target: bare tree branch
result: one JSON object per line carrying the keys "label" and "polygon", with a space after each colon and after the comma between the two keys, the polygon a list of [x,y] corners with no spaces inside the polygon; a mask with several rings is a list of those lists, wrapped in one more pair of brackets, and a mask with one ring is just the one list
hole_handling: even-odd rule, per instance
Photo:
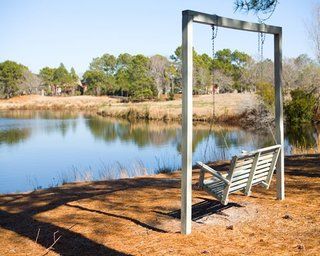
{"label": "bare tree branch", "polygon": [[39,227],[35,241],[37,244],[39,237],[40,233],[40,229]]}
{"label": "bare tree branch", "polygon": [[248,11],[253,11],[256,13],[260,12],[267,13],[273,12],[278,2],[278,0],[235,0],[234,5],[235,3],[235,10],[238,11],[242,10],[243,11],[250,12]]}
{"label": "bare tree branch", "polygon": [[[61,239],[62,235],[61,235],[57,237],[56,236],[59,232],[60,231],[55,231],[53,234],[53,242],[45,251],[42,255],[43,256],[47,255],[53,248],[54,250],[54,245]],[[73,227],[77,225],[76,223],[72,225],[68,228],[67,229],[67,230],[71,230]]]}
{"label": "bare tree branch", "polygon": [[312,19],[307,26],[309,37],[311,39],[316,57],[319,63],[320,61],[320,5],[319,3],[314,6],[314,7],[312,15]]}

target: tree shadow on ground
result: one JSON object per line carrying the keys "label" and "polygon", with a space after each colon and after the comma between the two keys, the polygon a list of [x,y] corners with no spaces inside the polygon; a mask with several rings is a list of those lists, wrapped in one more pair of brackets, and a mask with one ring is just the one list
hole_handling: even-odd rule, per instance
{"label": "tree shadow on ground", "polygon": [[130,189],[149,187],[157,188],[162,190],[166,188],[175,188],[179,187],[179,182],[175,179],[139,178],[141,179],[125,179],[116,181],[100,182],[96,182],[88,184],[70,184],[61,187],[38,191],[26,194],[15,194],[6,196],[4,195],[0,196],[0,227],[14,232],[35,242],[38,230],[41,229],[41,235],[37,241],[37,243],[47,249],[53,242],[53,234],[58,231],[57,236],[61,235],[61,239],[54,245],[54,251],[62,255],[83,255],[83,251],[87,255],[129,255],[105,246],[87,238],[81,234],[65,228],[49,223],[37,220],[34,216],[41,213],[53,210],[61,206],[75,207],[80,210],[90,211],[113,217],[125,219],[143,227],[154,231],[164,233],[165,231],[149,225],[138,220],[132,218],[95,210],[88,209],[81,206],[76,206],[69,204],[72,202],[99,196],[103,196]]}
{"label": "tree shadow on ground", "polygon": [[[213,200],[201,197],[196,198],[204,200],[200,202],[192,205],[192,221],[197,221],[205,217],[207,217],[213,215],[224,215],[223,212],[224,210],[235,207],[237,208],[242,207],[244,207],[236,203],[229,203],[228,205],[224,205],[219,202],[220,201],[214,200]],[[169,212],[167,212],[153,211],[157,213],[168,216],[172,218],[180,219],[181,217],[181,209],[180,209]]]}
{"label": "tree shadow on ground", "polygon": [[306,154],[304,155],[299,155],[287,156],[285,159],[285,174],[287,175],[300,176],[314,178],[319,178],[320,176],[320,154]]}
{"label": "tree shadow on ground", "polygon": [[0,210],[0,227],[14,232],[31,240],[36,242],[37,233],[39,229],[39,238],[37,239],[37,243],[45,248],[49,248],[54,242],[54,233],[57,239],[61,235],[61,239],[53,246],[52,250],[61,255],[96,255],[98,256],[107,255],[124,256],[129,255],[107,247],[91,240],[78,233],[74,232],[69,229],[64,228],[48,223],[36,220],[28,215],[26,214],[13,214]]}
{"label": "tree shadow on ground", "polygon": [[150,230],[162,233],[167,233],[167,231],[157,228],[142,222],[136,219],[129,217],[119,215],[98,210],[90,209],[82,206],[76,205],[66,204],[66,206],[76,208],[80,210],[96,213],[112,217],[123,219],[133,222],[135,224]]}

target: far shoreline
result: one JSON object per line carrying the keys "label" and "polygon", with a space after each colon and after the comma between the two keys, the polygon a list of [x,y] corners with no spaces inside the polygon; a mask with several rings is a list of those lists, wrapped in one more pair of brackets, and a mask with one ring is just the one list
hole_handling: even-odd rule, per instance
{"label": "far shoreline", "polygon": [[[6,99],[0,100],[0,110],[7,111],[5,110],[63,111],[68,111],[87,112],[104,117],[122,118],[130,121],[139,120],[149,120],[171,122],[181,122],[181,95],[177,95],[175,100],[169,101],[164,100],[137,102],[122,102],[121,98],[101,96],[53,96],[27,95]],[[213,122],[217,124],[226,125],[232,125],[244,128],[247,126],[246,116],[258,106],[257,96],[252,93],[228,93],[224,94],[219,94],[215,95],[213,100],[213,95],[194,95],[193,118],[194,122],[206,122],[210,124]],[[213,106],[216,107],[213,114]]]}

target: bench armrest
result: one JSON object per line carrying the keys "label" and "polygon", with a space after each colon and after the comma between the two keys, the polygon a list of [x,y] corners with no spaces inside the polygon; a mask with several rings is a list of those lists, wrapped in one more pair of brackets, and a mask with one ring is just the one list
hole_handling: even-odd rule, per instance
{"label": "bench armrest", "polygon": [[201,171],[204,172],[208,172],[228,185],[230,184],[230,181],[228,180],[220,173],[206,165],[201,162],[197,162],[197,164],[200,168],[201,166]]}

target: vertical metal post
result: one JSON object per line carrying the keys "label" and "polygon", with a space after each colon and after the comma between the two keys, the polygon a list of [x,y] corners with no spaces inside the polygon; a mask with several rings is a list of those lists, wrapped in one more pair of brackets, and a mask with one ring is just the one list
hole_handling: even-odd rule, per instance
{"label": "vertical metal post", "polygon": [[182,25],[182,83],[183,87],[182,94],[182,159],[181,194],[181,234],[191,234],[192,208],[192,106],[192,95],[193,87],[192,89],[193,71],[193,49],[192,45],[193,35],[192,37],[193,29],[193,23],[192,18],[187,12],[183,12]]}
{"label": "vertical metal post", "polygon": [[277,199],[282,200],[285,198],[284,169],[284,136],[283,113],[283,108],[282,87],[282,83],[281,79],[282,73],[282,29],[279,33],[274,35],[274,65],[275,87],[275,113],[276,133],[276,137],[277,143],[282,145],[281,149],[276,168],[277,172],[276,176],[277,180],[276,179],[277,191]]}

